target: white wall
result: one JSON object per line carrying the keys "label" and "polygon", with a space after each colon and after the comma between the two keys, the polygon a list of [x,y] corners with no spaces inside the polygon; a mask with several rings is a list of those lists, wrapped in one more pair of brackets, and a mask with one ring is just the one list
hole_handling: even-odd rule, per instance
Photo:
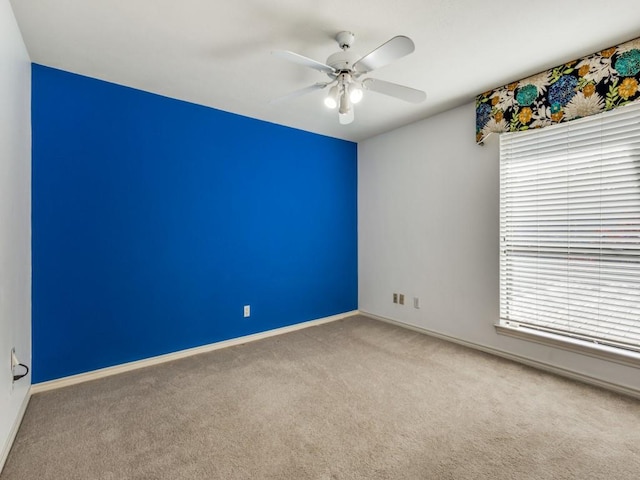
{"label": "white wall", "polygon": [[[489,138],[484,146],[475,145],[475,111],[472,103],[360,143],[358,148],[359,310],[375,315],[552,366],[566,374],[576,373],[604,383],[611,383],[640,392],[640,372],[634,368],[546,346],[496,334],[494,327],[499,315],[498,257],[499,199],[499,151],[497,138]],[[406,306],[393,305],[392,292],[405,293]],[[413,296],[421,297],[421,309],[413,309]]]}
{"label": "white wall", "polygon": [[15,347],[20,360],[31,365],[31,127],[30,106],[31,84],[30,61],[8,0],[0,0],[0,469],[3,464],[19,417],[29,391],[30,375],[12,385],[10,365],[10,348]]}

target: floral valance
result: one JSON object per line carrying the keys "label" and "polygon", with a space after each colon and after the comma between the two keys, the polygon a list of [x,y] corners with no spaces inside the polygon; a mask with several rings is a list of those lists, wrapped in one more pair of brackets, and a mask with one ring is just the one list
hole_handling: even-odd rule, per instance
{"label": "floral valance", "polygon": [[476,141],[481,142],[490,132],[510,132],[538,128],[587,116],[613,109],[632,102],[640,101],[640,38],[633,40],[557,67],[527,78],[479,95],[476,100]]}

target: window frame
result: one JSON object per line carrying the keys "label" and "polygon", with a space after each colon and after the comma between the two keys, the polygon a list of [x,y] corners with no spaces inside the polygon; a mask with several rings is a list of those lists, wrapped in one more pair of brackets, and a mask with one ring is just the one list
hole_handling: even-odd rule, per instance
{"label": "window frame", "polygon": [[[599,343],[597,339],[585,339],[574,336],[569,333],[557,333],[532,326],[523,325],[518,322],[503,318],[503,294],[501,286],[500,301],[500,317],[494,326],[498,334],[517,338],[561,349],[634,367],[640,367],[640,351],[618,347],[614,345]],[[503,222],[502,213],[503,191],[503,177],[502,173],[503,163],[503,143],[501,140],[500,153],[500,196],[501,208],[500,231],[502,236]],[[599,122],[602,115],[608,115],[610,111],[596,116],[578,120],[578,122],[592,121]],[[632,105],[635,114],[640,124],[640,104]],[[500,282],[503,283],[503,269],[501,265],[500,272]],[[502,264],[504,251],[500,250],[500,261]],[[519,133],[512,133],[506,135],[519,135]],[[533,132],[526,132],[524,134],[529,134]]]}

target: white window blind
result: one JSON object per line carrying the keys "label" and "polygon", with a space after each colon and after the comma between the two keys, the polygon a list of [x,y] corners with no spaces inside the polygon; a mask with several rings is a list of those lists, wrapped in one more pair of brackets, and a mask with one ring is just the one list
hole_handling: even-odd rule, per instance
{"label": "white window blind", "polygon": [[633,104],[610,112],[542,129],[500,135],[500,192],[500,325],[513,327],[524,327],[634,351],[640,351],[640,104]]}

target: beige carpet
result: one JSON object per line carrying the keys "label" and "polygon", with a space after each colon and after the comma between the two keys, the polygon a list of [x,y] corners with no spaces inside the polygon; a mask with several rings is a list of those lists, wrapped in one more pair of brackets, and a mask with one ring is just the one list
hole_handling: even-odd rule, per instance
{"label": "beige carpet", "polygon": [[33,396],[0,480],[83,479],[415,479],[640,479],[640,402],[548,374],[420,334],[362,317],[354,317],[338,322]]}

